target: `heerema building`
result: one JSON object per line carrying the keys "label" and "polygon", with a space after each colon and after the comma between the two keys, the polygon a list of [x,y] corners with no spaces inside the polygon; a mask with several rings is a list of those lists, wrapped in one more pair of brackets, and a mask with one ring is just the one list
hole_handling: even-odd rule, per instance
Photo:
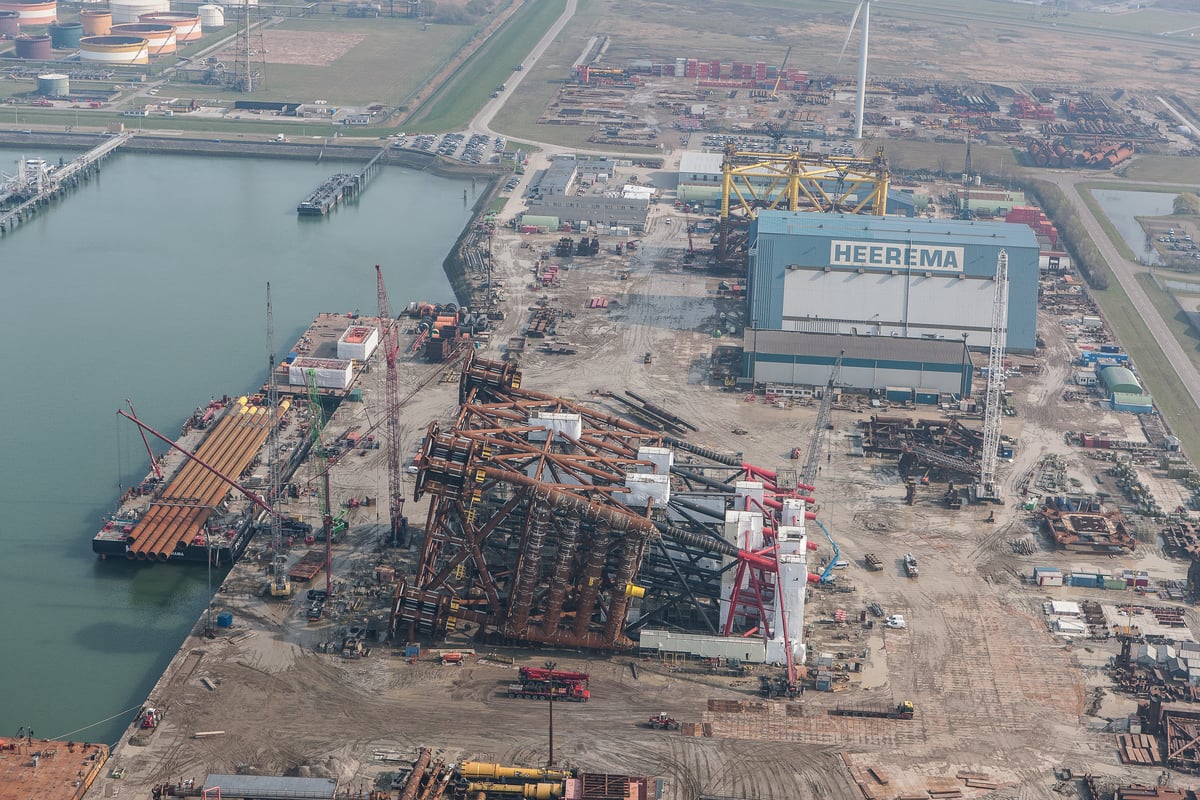
{"label": "heerema building", "polygon": [[1029,226],[991,222],[881,217],[803,212],[761,211],[751,230],[748,287],[750,329],[900,338],[964,341],[972,350],[989,347],[998,254],[1003,248],[1008,254],[1009,289],[1006,350],[1029,354],[1035,347],[1039,247]]}

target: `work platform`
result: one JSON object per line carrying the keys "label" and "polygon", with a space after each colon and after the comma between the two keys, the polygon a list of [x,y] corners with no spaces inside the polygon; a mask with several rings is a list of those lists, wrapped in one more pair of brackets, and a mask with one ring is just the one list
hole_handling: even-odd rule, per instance
{"label": "work platform", "polygon": [[[368,367],[370,353],[366,352],[366,358],[352,346],[352,354],[339,353],[339,343],[357,334],[360,329],[380,329],[378,318],[343,314],[321,313],[295,343],[287,354],[276,367],[277,389],[281,397],[307,397],[309,389],[305,376],[304,364],[319,370],[322,377],[329,375],[330,381],[319,380],[316,390],[319,396],[340,402],[353,392],[360,376]],[[259,391],[265,396],[269,388],[265,382]],[[372,339],[372,349],[379,337]],[[343,362],[340,366],[333,362]]]}
{"label": "work platform", "polygon": [[13,738],[0,736],[0,800],[28,800],[33,797],[42,800],[81,800],[102,772],[109,757],[108,747],[103,744],[68,742],[28,737]]}

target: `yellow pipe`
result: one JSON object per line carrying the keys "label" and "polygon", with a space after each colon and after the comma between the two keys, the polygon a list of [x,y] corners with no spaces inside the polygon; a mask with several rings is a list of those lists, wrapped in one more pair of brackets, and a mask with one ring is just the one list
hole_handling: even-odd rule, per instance
{"label": "yellow pipe", "polygon": [[465,778],[471,779],[512,780],[524,780],[528,779],[543,780],[564,780],[573,776],[570,771],[535,768],[510,767],[494,763],[463,761],[458,768],[458,772]]}
{"label": "yellow pipe", "polygon": [[554,800],[563,796],[564,790],[564,783],[537,783],[515,784],[477,782],[468,784],[467,792],[481,792],[489,794],[500,794],[508,796],[517,796],[531,800]]}

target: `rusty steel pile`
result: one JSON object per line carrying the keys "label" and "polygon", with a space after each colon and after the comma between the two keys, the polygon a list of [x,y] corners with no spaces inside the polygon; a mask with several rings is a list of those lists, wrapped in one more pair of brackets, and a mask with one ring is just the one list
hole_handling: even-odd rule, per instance
{"label": "rusty steel pile", "polygon": [[773,483],[775,475],[741,462],[741,456],[717,453],[568,400],[522,388],[517,364],[469,357],[460,377],[460,407],[453,427],[431,424],[417,460],[416,497],[432,494],[419,566],[413,579],[397,587],[391,621],[393,639],[440,636],[474,626],[479,639],[617,650],[632,647],[631,633],[648,623],[717,634],[722,574],[735,560],[755,559],[722,537],[722,525],[737,496],[735,482],[748,478]]}

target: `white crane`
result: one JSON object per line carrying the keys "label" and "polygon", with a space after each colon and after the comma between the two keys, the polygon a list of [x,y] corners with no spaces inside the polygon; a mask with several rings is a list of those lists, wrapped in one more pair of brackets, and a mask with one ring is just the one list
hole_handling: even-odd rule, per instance
{"label": "white crane", "polygon": [[858,75],[855,126],[855,139],[861,140],[863,136],[863,121],[865,110],[865,97],[867,78],[867,69],[869,46],[871,0],[860,0],[854,11],[838,61],[840,63],[848,45],[856,24],[861,14],[862,20],[862,32]]}
{"label": "white crane", "polygon": [[1000,500],[996,479],[1001,420],[1001,407],[1004,389],[1004,373],[1003,364],[1007,330],[1008,266],[1008,253],[1003,248],[999,253],[997,263],[988,366],[980,476],[976,494],[979,500]]}

